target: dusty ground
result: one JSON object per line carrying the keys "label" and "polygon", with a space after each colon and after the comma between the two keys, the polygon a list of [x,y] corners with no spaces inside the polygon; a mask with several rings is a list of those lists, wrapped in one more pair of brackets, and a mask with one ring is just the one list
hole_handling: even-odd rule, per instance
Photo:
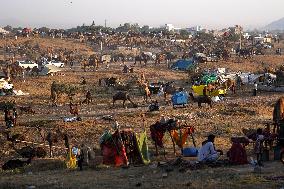
{"label": "dusty ground", "polygon": [[[41,143],[40,135],[33,126],[40,120],[47,123],[38,124],[48,130],[58,126],[72,136],[71,143],[75,145],[84,142],[91,146],[98,145],[98,140],[104,130],[110,128],[110,123],[96,119],[103,115],[110,114],[115,116],[122,127],[129,127],[138,132],[144,129],[139,116],[144,112],[147,118],[146,131],[150,135],[149,126],[159,119],[161,114],[183,117],[196,128],[195,137],[199,145],[209,133],[217,134],[216,143],[216,148],[226,150],[230,148],[230,137],[242,135],[241,129],[263,127],[264,123],[271,122],[274,102],[284,94],[260,92],[257,97],[252,97],[251,86],[246,86],[235,95],[229,94],[224,101],[214,104],[212,110],[204,104],[201,109],[191,102],[188,108],[174,109],[170,105],[166,105],[160,97],[154,96],[161,104],[161,111],[157,113],[147,113],[147,106],[142,97],[132,90],[133,101],[139,104],[138,110],[133,108],[127,103],[128,108],[124,109],[119,101],[112,109],[111,102],[112,93],[98,86],[98,79],[112,76],[119,77],[123,80],[128,80],[129,74],[121,74],[122,68],[118,65],[111,65],[110,70],[101,69],[96,72],[83,72],[78,64],[74,70],[66,69],[64,76],[28,77],[25,82],[18,80],[13,81],[15,88],[31,94],[29,96],[15,97],[1,97],[1,101],[14,100],[20,105],[31,105],[36,111],[35,115],[24,114],[19,116],[19,125],[12,129],[12,133],[25,133],[26,140]],[[181,173],[176,169],[168,174],[168,178],[162,178],[163,168],[152,168],[148,166],[138,167],[132,167],[128,169],[114,168],[89,169],[83,172],[71,171],[64,169],[61,161],[65,154],[63,150],[56,150],[55,155],[60,159],[56,160],[35,160],[33,164],[25,169],[12,172],[0,172],[0,188],[25,188],[30,185],[40,188],[134,188],[137,183],[142,183],[141,188],[279,188],[284,186],[284,180],[274,181],[264,178],[268,176],[284,176],[283,165],[279,162],[266,162],[262,174],[253,174],[251,165],[220,168],[209,168]],[[86,78],[87,84],[86,88],[92,91],[94,102],[90,105],[80,105],[80,111],[83,121],[74,123],[64,123],[61,117],[70,116],[67,96],[60,97],[60,107],[52,107],[49,99],[50,93],[50,84],[54,81],[65,83],[80,84],[82,75]],[[229,62],[210,63],[202,66],[211,68],[224,67],[228,68],[232,71],[245,71],[257,72],[261,71],[266,67],[276,67],[284,63],[284,56],[259,56],[249,60],[242,60],[242,63],[237,63],[233,60]],[[150,64],[149,68],[134,67],[134,71],[138,76],[144,71],[149,81],[175,81],[177,86],[182,86],[189,90],[187,73],[170,71],[163,66],[157,68]],[[10,148],[10,144],[6,142],[4,137],[0,135],[1,148],[0,153],[2,163],[11,157],[15,156],[15,152]],[[170,160],[173,156],[169,136],[165,136],[165,141],[167,145],[167,156]],[[80,94],[74,99],[78,102],[84,100],[84,94]],[[166,161],[161,157],[152,157],[154,164],[159,160]],[[151,154],[153,154],[153,144],[149,137],[149,145]],[[63,45],[71,47],[71,44],[56,42],[57,46]],[[248,154],[252,156],[251,150],[253,146],[248,146]],[[89,47],[79,46],[84,51],[89,51]],[[193,115],[192,120],[185,117],[189,114]],[[56,145],[63,147],[63,142]],[[4,126],[3,115],[1,121]],[[49,43],[43,40],[43,44]],[[19,148],[23,144],[18,144]],[[37,42],[41,43],[39,38]]]}

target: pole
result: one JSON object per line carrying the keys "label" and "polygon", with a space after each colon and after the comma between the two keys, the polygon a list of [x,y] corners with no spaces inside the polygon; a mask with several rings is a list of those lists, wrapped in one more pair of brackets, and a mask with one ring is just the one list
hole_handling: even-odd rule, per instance
{"label": "pole", "polygon": [[105,29],[107,26],[107,20],[105,18]]}
{"label": "pole", "polygon": [[242,43],[241,39],[243,38],[241,37],[242,35],[240,30],[240,48],[241,50],[242,46],[241,42]]}

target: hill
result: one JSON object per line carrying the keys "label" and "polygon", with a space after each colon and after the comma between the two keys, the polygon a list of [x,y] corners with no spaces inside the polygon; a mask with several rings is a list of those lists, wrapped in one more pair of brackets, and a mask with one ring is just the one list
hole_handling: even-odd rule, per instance
{"label": "hill", "polygon": [[264,29],[269,30],[284,30],[284,17],[280,19],[271,23],[264,27]]}

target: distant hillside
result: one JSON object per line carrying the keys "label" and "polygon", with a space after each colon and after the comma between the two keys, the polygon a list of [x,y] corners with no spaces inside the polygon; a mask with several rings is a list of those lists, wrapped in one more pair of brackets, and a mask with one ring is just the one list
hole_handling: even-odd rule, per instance
{"label": "distant hillside", "polygon": [[280,19],[271,23],[264,27],[264,29],[269,30],[284,30],[284,17]]}

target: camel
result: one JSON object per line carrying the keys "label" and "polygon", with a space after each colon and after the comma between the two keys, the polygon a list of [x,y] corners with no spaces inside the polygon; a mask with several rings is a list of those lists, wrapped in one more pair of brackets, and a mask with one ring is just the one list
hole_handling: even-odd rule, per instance
{"label": "camel", "polygon": [[71,97],[75,95],[83,90],[83,87],[69,84],[66,84],[58,83],[54,81],[51,85],[51,90],[50,88],[51,96],[52,106],[57,106],[57,102],[58,96],[62,94],[66,94],[70,97]]}
{"label": "camel", "polygon": [[151,98],[151,91],[150,91],[147,83],[142,83],[144,84],[140,84],[140,88],[141,92],[143,95],[144,100],[147,104],[148,101],[148,98],[152,99]]}
{"label": "camel", "polygon": [[82,104],[87,103],[85,104],[90,104],[91,103],[93,99],[92,98],[91,92],[89,91],[87,91],[86,95],[86,99],[82,101]]}
{"label": "camel", "polygon": [[279,98],[276,102],[274,106],[273,114],[273,118],[274,126],[275,124],[273,131],[274,129],[274,132],[276,127],[278,132],[279,130],[279,123],[284,121],[284,97],[280,97],[282,98]]}
{"label": "camel", "polygon": [[134,108],[135,107],[136,109],[137,105],[131,100],[129,93],[128,92],[124,92],[120,91],[116,93],[113,97],[113,108],[114,106],[115,101],[120,100],[124,101],[123,102],[123,106],[125,109],[125,101],[128,100],[130,101]]}
{"label": "camel", "polygon": [[76,104],[74,105],[71,101],[69,106],[70,108],[70,113],[74,115],[74,116],[78,116],[78,104]]}
{"label": "camel", "polygon": [[164,94],[164,99],[166,102],[167,96],[168,95],[170,95],[168,94],[172,95],[177,92],[176,86],[175,88],[172,84],[174,82],[169,82],[167,83],[162,85],[163,89],[161,92]]}
{"label": "camel", "polygon": [[201,107],[202,103],[206,103],[211,106],[209,107],[212,108],[212,103],[213,103],[211,98],[210,97],[206,95],[207,96],[203,96],[193,97],[195,96],[191,93],[189,93],[189,95],[191,99],[193,102],[197,102],[198,103],[198,107]]}
{"label": "camel", "polygon": [[20,149],[16,149],[13,145],[13,148],[16,152],[17,153],[23,157],[24,158],[32,158],[36,157],[40,158],[44,158],[46,155],[47,154],[44,148],[40,147],[35,147],[27,146]]}
{"label": "camel", "polygon": [[32,108],[31,106],[20,106],[19,109],[21,114],[23,114],[23,112],[33,114],[34,116],[35,112]]}
{"label": "camel", "polygon": [[9,141],[13,143],[16,143],[17,141],[18,140],[23,141],[21,140],[25,140],[25,139],[24,135],[19,134],[15,134],[11,136],[10,137],[10,132],[12,131],[7,131],[3,132],[4,136],[5,134],[6,136],[7,141]]}
{"label": "camel", "polygon": [[32,159],[33,158],[29,158],[29,159],[25,161],[17,159],[7,161],[2,167],[3,170],[12,170],[18,168],[24,167],[26,165],[30,164]]}
{"label": "camel", "polygon": [[165,61],[166,57],[164,54],[157,54],[156,57],[155,61],[155,65],[160,64],[161,64],[162,61]]}
{"label": "camel", "polygon": [[47,141],[49,146],[50,152],[49,154],[51,158],[52,156],[52,147],[54,143],[58,143],[60,139],[61,140],[64,140],[65,144],[65,147],[68,148],[69,148],[69,138],[67,134],[66,133],[62,133],[58,128],[56,132],[53,132],[49,131],[46,137],[43,137],[43,139]]}
{"label": "camel", "polygon": [[[236,81],[229,78],[230,79],[228,79],[221,84],[220,83],[221,87],[222,88],[227,90],[230,89],[234,95],[235,93],[236,95]],[[238,85],[242,85],[240,84],[242,83],[238,84]]]}

